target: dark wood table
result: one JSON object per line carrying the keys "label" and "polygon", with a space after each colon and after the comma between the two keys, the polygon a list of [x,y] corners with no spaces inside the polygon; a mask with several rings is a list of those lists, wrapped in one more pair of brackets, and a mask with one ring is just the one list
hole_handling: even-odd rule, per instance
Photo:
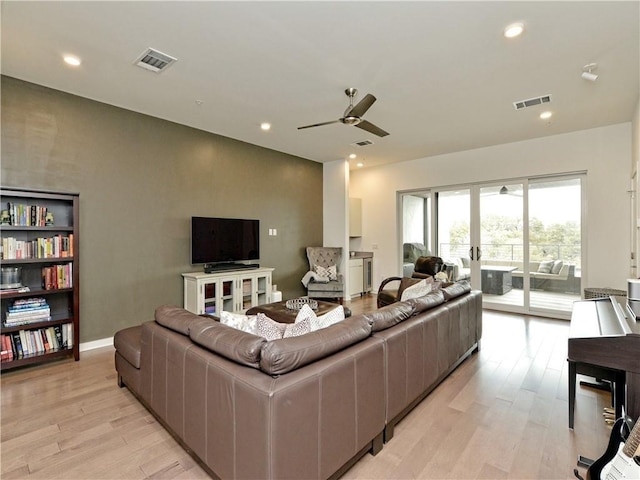
{"label": "dark wood table", "polygon": [[[281,323],[293,323],[300,310],[294,310],[286,308],[286,301],[276,302],[252,307],[245,313],[248,315],[255,315],[259,313],[263,313],[271,319]],[[318,300],[317,303],[318,307],[314,311],[318,317],[340,306],[338,303],[327,302]],[[343,306],[345,315],[345,317],[349,317],[351,313],[350,309]]]}

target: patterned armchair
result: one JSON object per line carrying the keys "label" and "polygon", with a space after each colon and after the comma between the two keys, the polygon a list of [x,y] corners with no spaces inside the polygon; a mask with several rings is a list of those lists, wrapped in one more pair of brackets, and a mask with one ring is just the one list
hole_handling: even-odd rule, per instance
{"label": "patterned armchair", "polygon": [[308,283],[307,290],[307,294],[309,298],[327,298],[338,299],[341,305],[344,297],[344,287],[343,276],[338,270],[342,256],[342,247],[307,247],[306,251],[309,264],[310,270],[316,273],[323,272],[327,270],[333,272],[332,277],[328,282],[317,282],[312,280]]}

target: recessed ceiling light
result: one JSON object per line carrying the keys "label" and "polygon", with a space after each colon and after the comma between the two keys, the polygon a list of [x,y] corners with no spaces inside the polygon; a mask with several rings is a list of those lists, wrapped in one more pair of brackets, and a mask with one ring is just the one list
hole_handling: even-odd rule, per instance
{"label": "recessed ceiling light", "polygon": [[353,159],[357,157],[357,155],[353,153],[352,152],[349,156],[350,159]]}
{"label": "recessed ceiling light", "polygon": [[364,164],[363,162],[359,162],[355,165],[359,168],[361,168],[365,165]]}
{"label": "recessed ceiling light", "polygon": [[65,55],[63,58],[65,62],[69,65],[74,66],[78,66],[81,64],[81,60],[77,57],[72,55]]}
{"label": "recessed ceiling light", "polygon": [[260,128],[265,131],[266,131],[270,130],[271,126],[271,124],[266,122],[262,122],[264,123],[261,123]]}
{"label": "recessed ceiling light", "polygon": [[549,119],[553,115],[551,111],[544,111],[546,112],[542,112],[539,117],[544,120],[545,119]]}
{"label": "recessed ceiling light", "polygon": [[518,22],[519,23],[514,23],[507,26],[504,31],[504,36],[507,38],[513,38],[518,36],[522,34],[524,30],[524,26],[522,23]]}

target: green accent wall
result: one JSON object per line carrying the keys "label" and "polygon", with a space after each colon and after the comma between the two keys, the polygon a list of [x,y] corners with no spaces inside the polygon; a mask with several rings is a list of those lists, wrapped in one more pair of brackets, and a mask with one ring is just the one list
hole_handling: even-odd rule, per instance
{"label": "green accent wall", "polygon": [[[189,240],[191,216],[215,216],[259,219],[261,223],[261,266],[275,268],[273,281],[286,299],[305,294],[300,280],[308,268],[304,247],[322,244],[322,164],[15,79],[4,75],[1,80],[1,185],[6,186],[80,193],[80,249],[81,343],[111,337],[117,330],[153,319],[155,308],[163,304],[182,305],[182,273],[202,269],[190,264]],[[277,228],[278,236],[268,236],[268,228]]]}

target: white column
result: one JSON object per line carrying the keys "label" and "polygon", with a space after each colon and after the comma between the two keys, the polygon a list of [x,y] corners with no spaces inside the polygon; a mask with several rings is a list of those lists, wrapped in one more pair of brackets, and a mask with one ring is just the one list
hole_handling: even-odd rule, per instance
{"label": "white column", "polygon": [[342,274],[344,279],[345,291],[344,299],[348,301],[349,269],[348,270],[349,247],[349,162],[343,159],[323,164],[323,247],[342,247],[343,254],[339,270]]}

